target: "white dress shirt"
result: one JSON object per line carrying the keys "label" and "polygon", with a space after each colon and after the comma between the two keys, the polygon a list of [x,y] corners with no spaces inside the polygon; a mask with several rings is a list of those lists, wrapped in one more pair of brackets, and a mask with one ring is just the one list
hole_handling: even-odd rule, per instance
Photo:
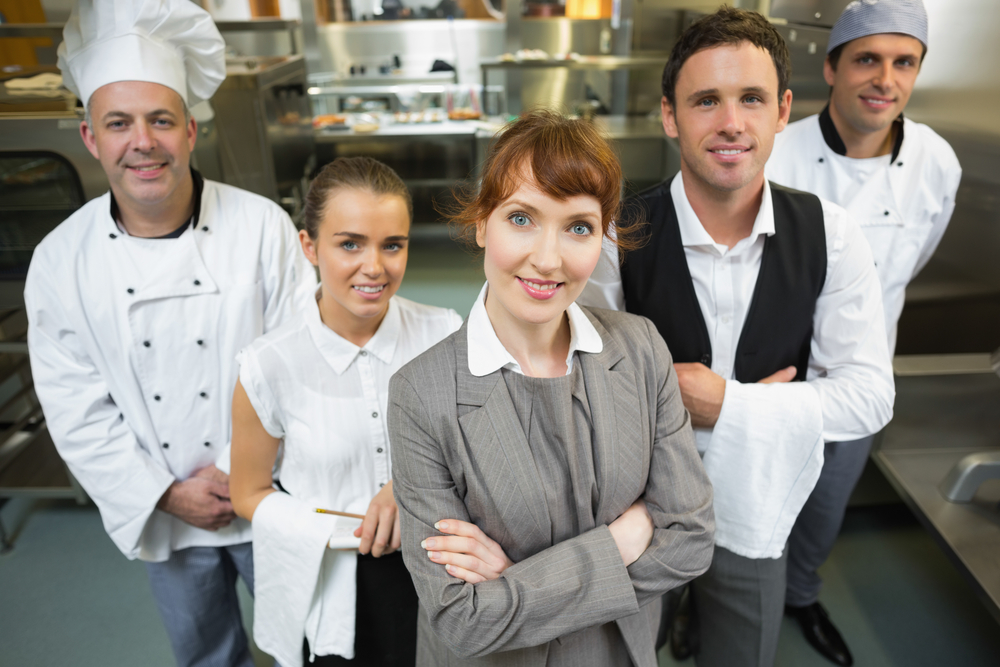
{"label": "white dress shirt", "polygon": [[258,645],[287,667],[301,665],[302,637],[307,638],[314,655],[337,654],[349,659],[354,656],[356,551],[334,551],[326,548],[337,518],[313,512],[317,507],[364,515],[374,495],[392,479],[386,417],[389,379],[399,368],[459,328],[462,319],[453,310],[422,305],[394,295],[377,333],[360,348],[323,325],[317,304],[290,323],[258,339],[240,353],[240,381],[266,432],[282,441],[279,479],[288,493],[271,493],[260,503],[254,515],[255,603],[254,637]]}
{"label": "white dress shirt", "polygon": [[[478,378],[487,375],[505,367],[523,375],[523,371],[518,363],[502,344],[496,334],[486,310],[485,301],[489,286],[485,283],[469,315],[467,329],[468,351],[468,361],[470,373]],[[587,316],[576,303],[572,303],[567,310],[570,328],[571,339],[566,361],[567,367],[566,375],[571,374],[576,351],[598,353],[603,350],[603,340]]]}
{"label": "white dress shirt", "polygon": [[766,175],[774,182],[812,193],[845,207],[858,222],[871,247],[882,288],[890,353],[895,347],[898,320],[904,306],[906,286],[927,263],[942,238],[952,214],[962,171],[954,152],[947,142],[927,126],[908,119],[903,120],[903,140],[895,160],[889,155],[859,160],[838,154],[824,140],[818,114],[790,124],[776,138],[773,151],[766,167]]}
{"label": "white dress shirt", "polygon": [[[816,306],[807,381],[777,384],[739,383],[734,376],[735,354],[758,277],[765,238],[775,232],[770,186],[765,187],[761,205],[750,235],[731,248],[715,242],[705,230],[686,197],[682,174],[677,175],[670,186],[687,263],[712,346],[712,370],[727,381],[723,406],[715,428],[695,428],[696,442],[715,491],[716,544],[748,558],[780,558],[794,521],[813,488],[823,464],[823,442],[853,440],[875,432],[891,419],[894,387],[886,341],[879,284],[867,243],[848,213],[832,203],[822,200],[827,246],[827,274]],[[579,302],[618,309],[625,307],[616,247],[606,242],[602,259]]]}

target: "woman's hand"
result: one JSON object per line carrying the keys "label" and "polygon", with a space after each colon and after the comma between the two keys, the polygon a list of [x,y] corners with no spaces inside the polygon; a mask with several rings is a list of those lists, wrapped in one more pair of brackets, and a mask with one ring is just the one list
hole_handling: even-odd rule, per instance
{"label": "woman's hand", "polygon": [[420,545],[427,550],[429,558],[436,563],[444,564],[447,572],[452,576],[473,584],[498,578],[502,572],[514,564],[506,555],[500,545],[490,538],[476,525],[463,521],[448,519],[434,524],[437,530],[448,535],[441,537],[428,537]]}
{"label": "woman's hand", "polygon": [[638,559],[650,544],[653,536],[654,525],[643,500],[639,499],[634,502],[622,515],[609,525],[610,530],[626,567],[630,565]]}
{"label": "woman's hand", "polygon": [[392,483],[390,480],[376,495],[371,502],[361,526],[354,531],[354,536],[362,539],[358,550],[362,554],[367,554],[370,550],[372,556],[377,558],[391,553],[399,549],[401,543],[400,530],[400,523],[397,506],[392,491]]}

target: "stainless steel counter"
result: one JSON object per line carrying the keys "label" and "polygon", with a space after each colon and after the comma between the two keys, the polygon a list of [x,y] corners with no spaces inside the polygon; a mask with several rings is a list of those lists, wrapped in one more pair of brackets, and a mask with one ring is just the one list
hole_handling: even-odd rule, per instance
{"label": "stainless steel counter", "polygon": [[951,503],[937,487],[955,464],[970,453],[1000,451],[1000,378],[991,372],[952,375],[896,376],[895,416],[887,428],[881,447],[873,455],[874,460],[906,503],[936,540],[996,619],[1000,622],[1000,480],[987,481],[968,504]]}

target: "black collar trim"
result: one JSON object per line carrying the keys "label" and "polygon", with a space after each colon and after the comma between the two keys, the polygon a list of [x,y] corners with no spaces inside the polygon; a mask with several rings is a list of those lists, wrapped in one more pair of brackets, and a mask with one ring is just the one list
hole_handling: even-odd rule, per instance
{"label": "black collar trim", "polygon": [[[193,229],[197,228],[200,217],[202,194],[204,186],[204,179],[196,169],[192,168],[190,169],[193,181],[194,199],[194,210],[191,219],[172,232],[163,236],[154,238],[165,239],[176,238],[182,235],[185,229],[190,225]],[[110,191],[110,212],[112,220],[116,227],[120,216],[120,211],[115,198],[113,191]]]}
{"label": "black collar trim", "polygon": [[[846,156],[846,147],[831,117],[828,103],[819,115],[819,124],[825,142],[830,149],[839,155]],[[903,114],[901,113],[894,121],[895,127],[895,137],[890,162],[895,162],[899,155],[904,137],[904,129]]]}

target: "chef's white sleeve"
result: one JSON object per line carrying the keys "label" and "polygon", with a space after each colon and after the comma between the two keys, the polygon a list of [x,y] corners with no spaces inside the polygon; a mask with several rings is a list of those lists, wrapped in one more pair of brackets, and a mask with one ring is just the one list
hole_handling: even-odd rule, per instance
{"label": "chef's white sleeve", "polygon": [[910,278],[912,280],[926,265],[937,248],[946,230],[955,208],[957,193],[961,178],[962,171],[956,157],[952,154],[943,189],[944,195],[942,201],[942,208],[931,220],[932,228],[923,246]]}
{"label": "chef's white sleeve", "polygon": [[315,293],[318,284],[316,270],[304,255],[296,229],[285,212],[275,205],[265,228],[270,237],[265,242],[261,257],[265,299],[263,333],[273,330],[290,319],[304,307],[315,307]]}
{"label": "chef's white sleeve", "polygon": [[100,510],[105,529],[116,545],[130,559],[138,558],[142,534],[162,495],[176,479],[142,447],[112,397],[105,381],[68,323],[72,321],[63,308],[60,294],[67,286],[53,284],[53,271],[42,262],[33,261],[27,278],[25,300],[29,322],[28,345],[35,392],[42,406],[49,432],[58,451],[75,477]]}

